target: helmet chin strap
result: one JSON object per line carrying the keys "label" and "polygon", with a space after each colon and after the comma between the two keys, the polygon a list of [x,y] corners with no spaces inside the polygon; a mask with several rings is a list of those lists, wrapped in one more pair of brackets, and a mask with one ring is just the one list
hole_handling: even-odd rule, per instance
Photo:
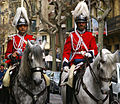
{"label": "helmet chin strap", "polygon": [[78,28],[77,27],[76,21],[75,23],[74,21],[75,29],[74,27],[75,31],[74,29],[75,33],[77,31],[81,34],[85,33],[86,29],[81,30]]}
{"label": "helmet chin strap", "polygon": [[19,34],[23,36],[25,35],[27,31],[23,32],[19,31]]}

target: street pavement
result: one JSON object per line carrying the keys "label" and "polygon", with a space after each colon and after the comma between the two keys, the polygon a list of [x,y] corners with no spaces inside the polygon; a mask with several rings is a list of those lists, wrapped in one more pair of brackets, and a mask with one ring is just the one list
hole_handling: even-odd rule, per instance
{"label": "street pavement", "polygon": [[50,97],[50,103],[48,104],[63,104],[62,101],[61,95],[57,94],[52,94],[51,92]]}

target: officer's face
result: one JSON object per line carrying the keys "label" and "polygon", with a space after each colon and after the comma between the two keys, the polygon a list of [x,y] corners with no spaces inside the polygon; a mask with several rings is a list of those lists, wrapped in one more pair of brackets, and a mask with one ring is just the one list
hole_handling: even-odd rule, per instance
{"label": "officer's face", "polygon": [[82,31],[86,28],[86,22],[77,22],[77,26],[81,32]]}
{"label": "officer's face", "polygon": [[21,25],[17,27],[19,28],[18,29],[21,34],[22,35],[23,35],[27,32],[28,28],[28,25]]}

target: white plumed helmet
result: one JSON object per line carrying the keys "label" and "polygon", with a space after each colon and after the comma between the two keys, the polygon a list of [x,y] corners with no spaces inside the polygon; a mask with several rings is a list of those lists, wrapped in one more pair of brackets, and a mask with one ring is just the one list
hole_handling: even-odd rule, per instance
{"label": "white plumed helmet", "polygon": [[80,20],[81,21],[86,21],[86,19],[89,19],[89,12],[88,7],[85,1],[86,0],[82,0],[84,1],[79,2],[75,8],[74,11],[71,11],[73,16],[75,20],[76,21]]}
{"label": "white plumed helmet", "polygon": [[15,27],[18,25],[26,24],[27,26],[29,23],[29,19],[28,18],[26,9],[23,7],[23,0],[21,3],[21,7],[18,7],[16,13],[16,14],[13,21],[12,25]]}

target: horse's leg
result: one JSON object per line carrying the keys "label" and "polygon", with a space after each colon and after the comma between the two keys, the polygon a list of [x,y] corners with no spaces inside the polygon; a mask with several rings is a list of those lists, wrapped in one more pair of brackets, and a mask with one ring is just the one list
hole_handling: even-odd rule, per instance
{"label": "horse's leg", "polygon": [[50,86],[47,86],[47,101],[45,102],[49,103],[50,99]]}
{"label": "horse's leg", "polygon": [[3,87],[3,94],[4,100],[4,104],[8,104],[9,102],[9,88],[7,87]]}
{"label": "horse's leg", "polygon": [[66,104],[72,104],[73,94],[73,88],[69,87],[71,86],[66,85]]}

